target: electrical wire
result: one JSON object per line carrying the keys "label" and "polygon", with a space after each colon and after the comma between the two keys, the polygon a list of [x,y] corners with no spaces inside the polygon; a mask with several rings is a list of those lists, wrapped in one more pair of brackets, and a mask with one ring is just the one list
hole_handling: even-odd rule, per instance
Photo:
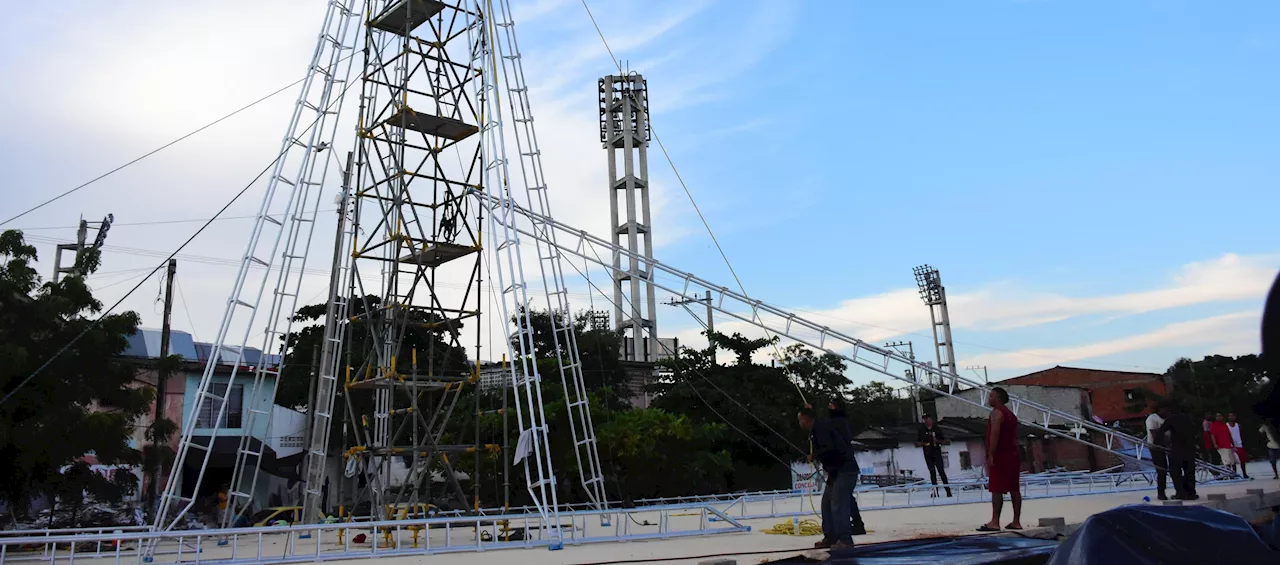
{"label": "electrical wire", "polygon": [[180,142],[277,95],[303,82],[307,77],[303,77],[279,89],[211,122],[192,131],[92,179],[47,200],[0,223],[0,227],[73,193],[78,191],[94,183]]}
{"label": "electrical wire", "polygon": [[[743,297],[750,298],[740,278],[710,226],[705,216],[696,202],[688,186],[661,140],[656,128],[649,122],[649,131],[656,142],[707,232],[742,293]],[[585,0],[580,0],[583,6],[612,60],[619,70],[619,75],[624,73],[623,67],[619,59],[615,56],[595,18]],[[791,380],[803,402],[808,403],[803,391],[798,382]],[[753,321],[760,323],[759,311],[755,304],[751,304]],[[760,328],[764,331],[766,337],[772,340],[774,336],[772,332],[760,324]],[[777,357],[781,360],[782,354],[776,343],[771,343]]]}
{"label": "electrical wire", "polygon": [[[752,436],[735,425],[702,396],[701,392],[688,381],[682,381],[713,413],[732,429],[750,441],[754,445],[784,466],[790,469],[791,465],[765,447]],[[794,449],[801,454],[806,454],[796,446],[785,436],[761,420],[755,414],[748,410],[722,390],[716,387],[723,394],[735,402],[773,434],[781,438]],[[651,336],[655,342],[667,352],[678,364],[683,362],[671,351],[670,347],[660,341],[655,336]],[[612,305],[617,308],[618,304],[603,293],[601,289],[588,279],[588,283]],[[688,369],[705,381],[711,382],[702,372],[693,367],[686,364],[684,368]],[[572,261],[568,261],[571,267],[581,276],[586,278],[583,272]],[[629,298],[624,295],[623,300],[630,302]]]}
{"label": "electrical wire", "polygon": [[[47,360],[0,399],[1,407],[20,390],[46,369],[58,358],[97,326],[157,272],[166,267],[169,260],[174,258],[241,197],[287,154],[289,148],[287,146],[274,158],[248,183],[239,191],[218,211],[153,269],[129,291]],[[356,81],[346,84],[336,97],[302,133],[310,131],[327,113],[329,109],[342,100],[346,92]]]}
{"label": "electrical wire", "polygon": [[183,293],[179,279],[175,277],[175,285],[180,303],[186,315],[191,332],[194,340],[198,342],[199,340],[198,335],[195,329],[195,324],[187,305],[187,302]]}
{"label": "electrical wire", "polygon": [[[112,222],[111,227],[165,225],[187,223],[197,223],[206,221],[210,218],[196,218],[192,219],[133,222],[122,223],[120,222]],[[9,228],[14,230],[25,231],[77,229],[79,226],[36,226],[38,227]],[[217,221],[252,219],[257,218],[257,215],[243,215],[241,216],[230,216],[217,218]],[[333,212],[337,209],[327,209],[325,210],[318,210],[318,212]]]}

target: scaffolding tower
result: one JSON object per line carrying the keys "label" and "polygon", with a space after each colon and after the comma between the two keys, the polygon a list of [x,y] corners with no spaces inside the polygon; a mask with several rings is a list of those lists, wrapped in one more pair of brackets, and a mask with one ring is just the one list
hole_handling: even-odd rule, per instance
{"label": "scaffolding tower", "polygon": [[[642,75],[633,72],[626,75],[609,75],[599,80],[600,139],[608,155],[612,244],[632,252],[627,257],[615,251],[612,256],[614,320],[615,329],[623,333],[623,360],[639,362],[654,362],[656,358],[658,344],[645,338],[646,332],[657,340],[655,291],[650,268],[653,252],[647,154],[650,137],[647,84]],[[629,305],[629,310],[624,313],[623,304]]]}
{"label": "scaffolding tower", "polygon": [[[471,509],[454,464],[464,453],[480,454],[475,443],[463,443],[450,421],[475,415],[475,410],[457,409],[463,390],[477,383],[480,354],[482,211],[467,194],[482,182],[481,114],[475,97],[482,74],[471,64],[477,53],[472,41],[484,24],[474,11],[431,0],[372,1],[365,30],[359,121],[351,198],[351,253],[333,270],[349,273],[344,339],[326,340],[322,358],[333,360],[339,347],[346,347],[343,375],[344,465],[346,480],[340,488],[339,503],[359,515],[389,520],[402,510],[416,511],[431,503],[442,508]],[[308,517],[315,519],[317,483],[308,484]],[[313,470],[324,462],[309,462],[309,479],[323,476]],[[312,454],[327,447],[315,439]],[[325,382],[321,392],[337,383]]]}

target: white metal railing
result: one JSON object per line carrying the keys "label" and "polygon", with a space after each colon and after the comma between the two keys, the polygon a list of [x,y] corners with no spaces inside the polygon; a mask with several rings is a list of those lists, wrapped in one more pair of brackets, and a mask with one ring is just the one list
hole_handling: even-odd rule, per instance
{"label": "white metal railing", "polygon": [[[563,523],[549,524],[539,513],[269,527],[204,530],[104,533],[0,538],[0,563],[38,562],[55,563],[89,559],[119,563],[172,563],[189,562],[222,564],[303,562],[402,556],[539,547],[555,547],[555,543],[582,544],[748,532],[750,528],[712,506],[670,505],[632,509],[591,510],[562,515]],[[548,531],[558,531],[556,538],[543,533]],[[148,545],[156,549],[146,556]]]}

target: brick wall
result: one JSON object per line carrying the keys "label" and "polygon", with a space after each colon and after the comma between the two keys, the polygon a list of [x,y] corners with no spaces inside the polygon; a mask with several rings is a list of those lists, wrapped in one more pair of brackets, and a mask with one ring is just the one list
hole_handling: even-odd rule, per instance
{"label": "brick wall", "polygon": [[1143,418],[1150,412],[1144,409],[1135,413],[1126,409],[1127,400],[1126,391],[1142,388],[1161,396],[1166,394],[1166,387],[1161,375],[1153,373],[1145,373],[1084,369],[1065,367],[1056,367],[1003,381],[999,384],[1079,387],[1089,391],[1091,409],[1091,413],[1106,421],[1125,420]]}

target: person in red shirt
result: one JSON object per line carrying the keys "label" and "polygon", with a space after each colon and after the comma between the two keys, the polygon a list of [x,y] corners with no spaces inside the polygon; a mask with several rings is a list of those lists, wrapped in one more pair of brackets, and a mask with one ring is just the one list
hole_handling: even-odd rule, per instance
{"label": "person in red shirt", "polygon": [[1205,412],[1202,422],[1202,435],[1204,446],[1204,460],[1209,463],[1217,463],[1216,453],[1217,454],[1211,439],[1211,429],[1213,421],[1213,414],[1209,412]]}
{"label": "person in red shirt", "polygon": [[1236,455],[1231,434],[1224,417],[1220,412],[1215,415],[1215,420],[1210,427],[1209,437],[1214,449],[1216,449],[1221,461],[1221,464],[1228,467],[1233,473],[1237,472],[1237,465],[1239,461]]}
{"label": "person in red shirt", "polygon": [[986,443],[987,447],[986,467],[988,478],[988,489],[992,494],[992,520],[977,530],[985,532],[1000,530],[1000,517],[1005,493],[1009,493],[1013,508],[1013,519],[1005,528],[1011,530],[1022,530],[1020,519],[1021,512],[1020,475],[1020,457],[1017,445],[1017,435],[1018,419],[1014,413],[1006,407],[1009,397],[1007,392],[998,386],[989,391],[988,402],[993,407],[988,424]]}

